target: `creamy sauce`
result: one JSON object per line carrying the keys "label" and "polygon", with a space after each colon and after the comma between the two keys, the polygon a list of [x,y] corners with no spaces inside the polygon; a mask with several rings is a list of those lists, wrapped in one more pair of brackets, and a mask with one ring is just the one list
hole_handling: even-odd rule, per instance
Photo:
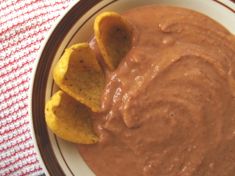
{"label": "creamy sauce", "polygon": [[100,143],[93,145],[79,145],[79,150],[87,163],[97,176],[235,176],[235,170],[235,76],[235,38],[223,27],[208,17],[193,11],[180,8],[163,6],[148,6],[131,10],[123,14],[134,27],[133,47],[114,72],[107,74],[107,82],[102,101],[102,113],[94,115],[94,128],[100,138]]}

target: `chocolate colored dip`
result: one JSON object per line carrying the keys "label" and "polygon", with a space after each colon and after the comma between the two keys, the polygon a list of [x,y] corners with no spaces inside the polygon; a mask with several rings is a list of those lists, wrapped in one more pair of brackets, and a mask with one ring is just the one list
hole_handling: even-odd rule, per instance
{"label": "chocolate colored dip", "polygon": [[94,128],[100,139],[99,143],[92,145],[79,145],[79,151],[87,163],[97,176],[235,176],[235,60],[235,37],[219,24],[208,17],[196,12],[187,9],[165,6],[147,6],[131,10],[123,14],[134,27],[133,47],[114,72],[107,74],[107,82],[102,101],[102,113],[94,115]]}

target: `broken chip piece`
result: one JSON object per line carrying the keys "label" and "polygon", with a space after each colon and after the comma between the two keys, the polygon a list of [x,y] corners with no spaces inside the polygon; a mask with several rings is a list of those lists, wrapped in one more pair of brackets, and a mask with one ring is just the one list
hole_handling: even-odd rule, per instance
{"label": "broken chip piece", "polygon": [[92,129],[92,123],[90,118],[91,112],[87,107],[82,104],[81,104],[62,91],[57,91],[52,97],[46,104],[45,111],[46,122],[51,131],[61,138],[68,141],[75,143],[84,144],[92,144],[97,142],[98,138],[95,134]]}
{"label": "broken chip piece", "polygon": [[104,86],[105,86],[105,79],[104,74],[97,60],[95,55],[87,43],[79,43],[81,44],[76,44],[65,50],[64,54],[57,63],[53,71],[53,76],[56,83],[61,89],[75,99],[83,104],[88,106],[92,111],[96,112],[100,110],[100,101]]}
{"label": "broken chip piece", "polygon": [[117,13],[113,12],[104,12],[102,13],[96,17],[94,24],[94,28],[95,36],[100,52],[103,57],[105,62],[109,68],[109,69],[114,70],[112,69],[118,68],[117,67],[121,60],[127,53],[130,50],[132,41],[132,28],[130,24],[126,21],[127,20]]}

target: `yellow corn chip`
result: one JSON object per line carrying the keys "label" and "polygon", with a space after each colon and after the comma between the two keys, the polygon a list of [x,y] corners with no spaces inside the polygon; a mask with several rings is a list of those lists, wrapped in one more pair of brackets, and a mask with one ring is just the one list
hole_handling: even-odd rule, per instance
{"label": "yellow corn chip", "polygon": [[85,144],[92,144],[97,142],[98,138],[95,134],[92,129],[92,123],[90,118],[91,112],[89,109],[72,98],[65,93],[61,91],[57,91],[52,97],[46,104],[45,110],[46,122],[48,126],[51,130],[54,133],[59,137],[63,139],[74,143]]}
{"label": "yellow corn chip", "polygon": [[101,97],[105,84],[105,79],[104,74],[99,64],[93,51],[89,47],[88,43],[79,43],[81,44],[76,44],[65,50],[64,54],[57,63],[53,71],[53,76],[56,83],[62,90],[78,101],[92,109],[92,111],[96,112],[100,110]]}
{"label": "yellow corn chip", "polygon": [[94,28],[95,36],[100,52],[103,57],[105,62],[109,68],[109,69],[114,70],[112,69],[118,68],[117,67],[121,60],[127,53],[130,50],[132,42],[132,28],[130,24],[120,15],[118,13],[112,12],[104,12],[102,13],[96,17],[94,24]]}

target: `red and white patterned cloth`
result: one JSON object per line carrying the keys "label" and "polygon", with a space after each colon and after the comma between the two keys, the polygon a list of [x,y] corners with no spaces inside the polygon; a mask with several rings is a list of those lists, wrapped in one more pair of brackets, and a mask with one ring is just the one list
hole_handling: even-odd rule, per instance
{"label": "red and white patterned cloth", "polygon": [[43,172],[36,155],[30,130],[28,106],[29,101],[28,98],[29,84],[32,77],[32,68],[34,63],[37,59],[38,51],[41,46],[43,40],[51,27],[57,18],[64,13],[66,8],[70,5],[72,0],[0,0],[0,175],[41,175]]}

